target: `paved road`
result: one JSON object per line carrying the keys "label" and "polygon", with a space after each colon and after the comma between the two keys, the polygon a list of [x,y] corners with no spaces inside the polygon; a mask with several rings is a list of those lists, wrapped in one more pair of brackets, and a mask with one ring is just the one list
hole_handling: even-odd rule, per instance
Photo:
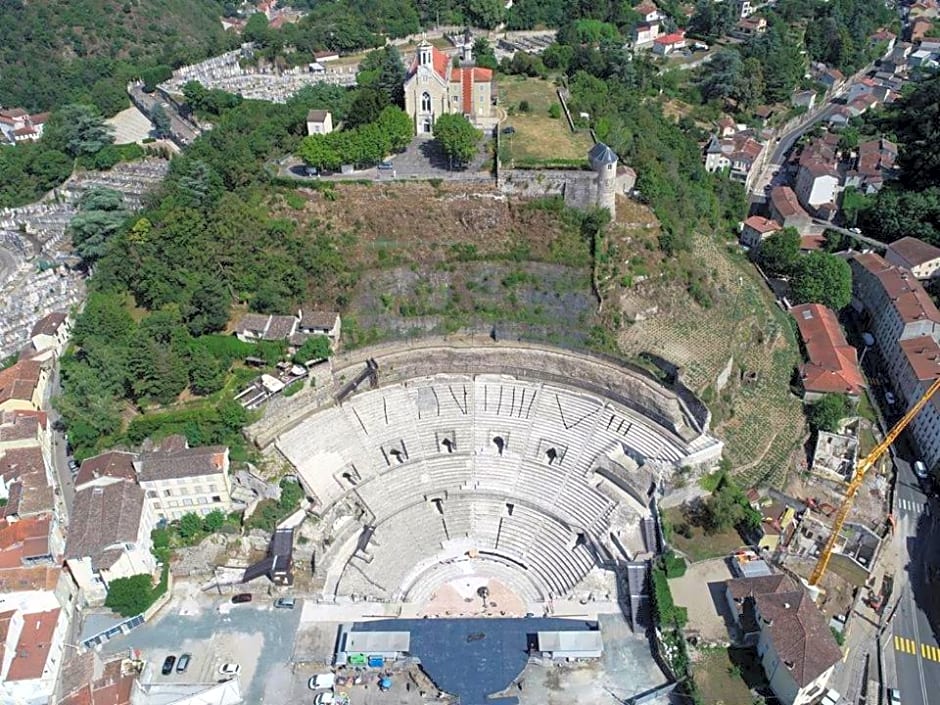
{"label": "paved road", "polygon": [[883,250],[887,248],[887,244],[848,229],[832,224],[831,222],[816,218],[811,221],[816,225],[820,225],[843,234],[855,240],[871,247]]}
{"label": "paved road", "polygon": [[897,513],[896,548],[901,558],[893,602],[890,606],[891,628],[885,641],[885,648],[894,650],[895,682],[888,674],[888,684],[899,687],[904,705],[940,705],[940,643],[931,621],[932,614],[936,623],[938,595],[932,582],[939,562],[940,528],[936,523],[937,503],[923,494],[909,462],[901,458],[896,458],[898,481],[896,486],[897,500]]}

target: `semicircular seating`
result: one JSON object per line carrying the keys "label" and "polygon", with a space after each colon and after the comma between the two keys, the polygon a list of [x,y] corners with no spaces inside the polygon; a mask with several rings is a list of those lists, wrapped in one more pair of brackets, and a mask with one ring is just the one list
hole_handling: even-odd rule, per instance
{"label": "semicircular seating", "polygon": [[426,594],[420,587],[421,577],[446,574],[439,567],[474,550],[500,564],[500,570],[520,570],[520,582],[545,595],[568,595],[595,565],[593,546],[607,543],[616,512],[643,510],[637,500],[618,502],[618,488],[597,486],[603,481],[592,472],[599,457],[614,453],[629,455],[641,465],[666,469],[679,466],[691,450],[684,441],[652,419],[583,390],[508,376],[451,374],[417,379],[356,394],[340,406],[317,412],[276,440],[279,451],[294,464],[309,494],[318,501],[321,514],[340,499],[352,498],[365,512],[361,524],[375,527],[367,550],[356,552],[356,542],[346,530],[343,548],[330,547],[331,564],[318,569],[339,577],[326,583],[335,595],[356,595],[379,600],[400,599],[409,594]]}

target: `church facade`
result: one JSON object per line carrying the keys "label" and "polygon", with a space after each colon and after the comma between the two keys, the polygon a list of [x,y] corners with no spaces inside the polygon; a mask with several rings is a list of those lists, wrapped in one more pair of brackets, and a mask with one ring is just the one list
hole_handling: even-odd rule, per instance
{"label": "church facade", "polygon": [[493,107],[493,74],[492,70],[473,65],[469,44],[465,45],[460,66],[454,66],[450,56],[425,40],[419,45],[404,84],[405,110],[412,119],[416,134],[433,134],[433,126],[436,119],[443,114],[462,114],[479,128],[491,127],[496,124]]}

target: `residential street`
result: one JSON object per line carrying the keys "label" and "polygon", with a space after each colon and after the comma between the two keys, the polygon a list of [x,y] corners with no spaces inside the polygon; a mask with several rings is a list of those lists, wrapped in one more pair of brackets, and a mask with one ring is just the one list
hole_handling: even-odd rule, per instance
{"label": "residential street", "polygon": [[897,489],[897,527],[894,547],[899,560],[894,594],[887,608],[886,617],[890,622],[884,641],[884,649],[893,651],[896,673],[896,682],[891,672],[887,673],[887,685],[897,684],[905,705],[937,705],[940,701],[940,645],[935,627],[940,599],[932,583],[938,571],[940,536],[936,520],[936,500],[928,500],[921,491],[909,462],[897,457],[898,478]]}

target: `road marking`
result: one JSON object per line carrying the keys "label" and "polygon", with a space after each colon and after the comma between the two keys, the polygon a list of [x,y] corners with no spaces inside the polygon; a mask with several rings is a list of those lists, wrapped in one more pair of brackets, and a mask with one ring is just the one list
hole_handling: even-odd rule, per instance
{"label": "road marking", "polygon": [[896,650],[906,653],[916,655],[917,651],[916,647],[917,645],[915,640],[897,636],[894,637]]}
{"label": "road marking", "polygon": [[940,649],[936,646],[925,644],[921,644],[921,653],[924,658],[934,661],[940,662]]}
{"label": "road marking", "polygon": [[898,503],[901,508],[912,513],[919,514],[927,510],[929,504],[925,502],[916,502],[904,499],[900,499]]}

